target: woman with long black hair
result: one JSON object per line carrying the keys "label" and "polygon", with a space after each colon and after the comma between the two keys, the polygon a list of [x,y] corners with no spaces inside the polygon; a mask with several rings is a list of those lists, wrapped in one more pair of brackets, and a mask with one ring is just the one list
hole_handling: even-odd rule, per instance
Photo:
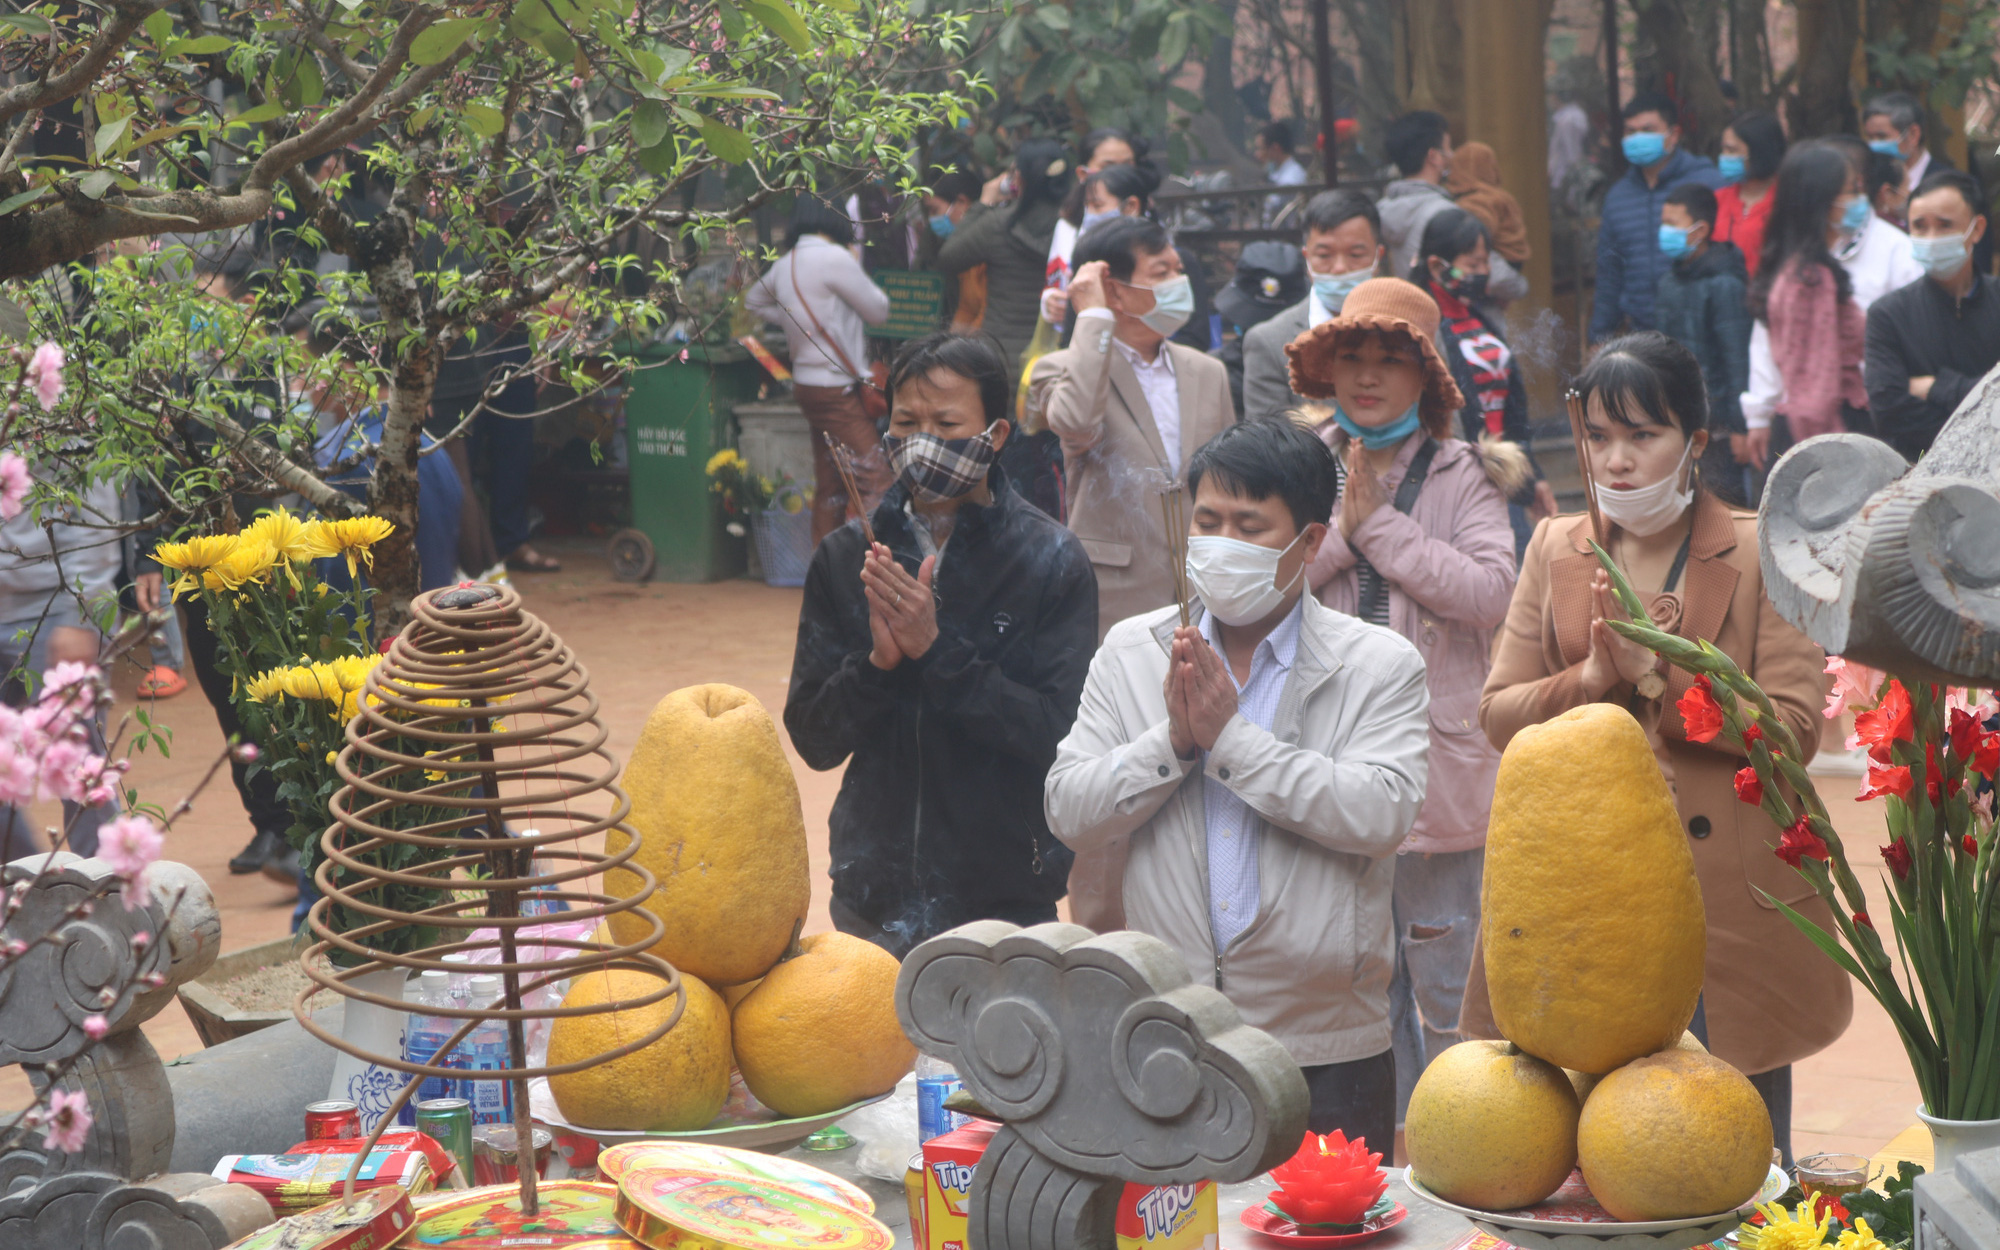
{"label": "woman with long black hair", "polygon": [[1777,116],[1769,110],[1752,110],[1735,117],[1723,131],[1718,168],[1728,184],[1716,192],[1718,213],[1712,241],[1734,243],[1744,256],[1748,272],[1753,278],[1757,271],[1763,238],[1773,205],[1771,191],[1788,142]]}
{"label": "woman with long black hair", "polygon": [[1864,349],[1865,319],[1854,298],[1850,275],[1833,254],[1836,242],[1866,225],[1869,208],[1861,177],[1842,150],[1821,140],[1795,145],[1780,163],[1758,271],[1748,290],[1752,315],[1764,330],[1778,378],[1775,395],[1760,394],[1756,378],[1744,405],[1748,450],[1758,470],[1800,438],[1843,430],[1872,432],[1860,368]]}
{"label": "woman with long black hair", "polygon": [[[979,203],[971,207],[938,252],[938,267],[949,276],[982,264],[987,265],[988,301],[982,329],[997,342],[1010,369],[1017,370],[1037,321],[1049,250],[1064,198],[1071,186],[1071,157],[1061,142],[1034,138],[1018,149],[1013,170],[986,183]],[[1007,206],[1011,186],[1012,206]]]}

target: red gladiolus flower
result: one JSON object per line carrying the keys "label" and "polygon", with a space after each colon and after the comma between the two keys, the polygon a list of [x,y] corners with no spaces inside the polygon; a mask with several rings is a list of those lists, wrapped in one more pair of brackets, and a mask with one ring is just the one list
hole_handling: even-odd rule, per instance
{"label": "red gladiolus flower", "polygon": [[1709,743],[1720,733],[1724,726],[1722,710],[1711,694],[1709,681],[1704,677],[1697,680],[1676,703],[1684,721],[1685,735],[1690,743]]}
{"label": "red gladiolus flower", "polygon": [[1912,856],[1907,842],[1899,837],[1889,845],[1879,848],[1885,863],[1897,880],[1906,880],[1912,869]]}
{"label": "red gladiolus flower", "polygon": [[1853,919],[1857,926],[1864,927],[1874,931],[1875,927],[1869,916],[1864,912],[1854,913]]}
{"label": "red gladiolus flower", "polygon": [[1978,854],[1978,843],[1974,835],[1968,833],[1962,837],[1961,848],[1967,856],[1976,858]]}
{"label": "red gladiolus flower", "polygon": [[1926,791],[1928,799],[1933,806],[1941,803],[1941,792],[1946,797],[1955,797],[1962,787],[1962,779],[1944,778],[1942,765],[1935,743],[1926,743]]}
{"label": "red gladiolus flower", "polygon": [[1914,729],[1913,710],[1909,694],[1900,682],[1892,678],[1878,707],[1856,714],[1856,738],[1868,747],[1871,758],[1884,766],[1891,761],[1890,746],[1895,741],[1913,741]]}
{"label": "red gladiolus flower", "polygon": [[1380,1168],[1381,1154],[1368,1152],[1365,1139],[1357,1137],[1351,1142],[1338,1130],[1324,1137],[1307,1132],[1299,1151],[1287,1162],[1269,1173],[1281,1188],[1268,1194],[1269,1201],[1297,1225],[1358,1224],[1386,1190],[1387,1174]]}
{"label": "red gladiolus flower", "polygon": [[1857,797],[1857,801],[1870,799],[1887,795],[1907,800],[1913,789],[1913,778],[1909,766],[1879,767],[1871,764],[1867,775],[1865,787]]}
{"label": "red gladiolus flower", "polygon": [[1830,860],[1830,850],[1824,840],[1811,829],[1810,818],[1802,813],[1794,824],[1785,830],[1775,851],[1779,858],[1794,868],[1800,867],[1804,859],[1811,858],[1823,861]]}
{"label": "red gladiolus flower", "polygon": [[1986,776],[1993,776],[2000,771],[2000,731],[1983,734],[1969,761],[1969,766],[1973,771]]}
{"label": "red gladiolus flower", "polygon": [[1952,708],[1949,717],[1949,737],[1951,748],[1961,759],[1969,762],[1976,752],[1981,734],[1981,727],[1977,718],[1966,708]]}
{"label": "red gladiolus flower", "polygon": [[1748,751],[1752,743],[1765,740],[1765,735],[1760,726],[1753,720],[1745,725],[1742,735],[1742,739],[1745,750]]}
{"label": "red gladiolus flower", "polygon": [[1753,766],[1745,766],[1737,771],[1734,778],[1735,791],[1740,801],[1754,806],[1760,804],[1763,796],[1763,783]]}
{"label": "red gladiolus flower", "polygon": [[1830,1217],[1844,1225],[1848,1223],[1850,1219],[1848,1211],[1835,1195],[1823,1193],[1813,1194],[1813,1219],[1816,1221]]}

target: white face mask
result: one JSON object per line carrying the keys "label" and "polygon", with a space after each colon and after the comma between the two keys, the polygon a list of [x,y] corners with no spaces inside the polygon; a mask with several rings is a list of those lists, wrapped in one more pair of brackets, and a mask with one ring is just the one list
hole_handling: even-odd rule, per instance
{"label": "white face mask", "polygon": [[1629,489],[1597,489],[1598,508],[1605,519],[1637,537],[1647,537],[1660,532],[1676,521],[1691,505],[1694,494],[1693,475],[1687,474],[1686,485],[1682,487],[1683,473],[1693,457],[1693,444],[1690,440],[1681,459],[1671,473],[1659,481],[1646,486]]}
{"label": "white face mask", "polygon": [[1275,583],[1281,558],[1299,541],[1298,537],[1282,551],[1218,535],[1198,535],[1188,538],[1187,573],[1191,585],[1205,607],[1226,625],[1241,626],[1263,620],[1278,609],[1304,572],[1304,563],[1283,588]]}

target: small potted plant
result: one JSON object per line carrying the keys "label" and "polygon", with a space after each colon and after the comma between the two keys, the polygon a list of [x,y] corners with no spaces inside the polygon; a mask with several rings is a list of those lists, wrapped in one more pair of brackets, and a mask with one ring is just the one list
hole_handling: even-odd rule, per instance
{"label": "small potted plant", "polygon": [[722,498],[728,532],[739,537],[745,533],[746,520],[754,539],[765,582],[774,587],[802,587],[813,549],[810,505],[813,492],[799,485],[787,474],[781,473],[776,481],[755,473],[737,450],[727,447],[710,458],[706,469],[713,491]]}

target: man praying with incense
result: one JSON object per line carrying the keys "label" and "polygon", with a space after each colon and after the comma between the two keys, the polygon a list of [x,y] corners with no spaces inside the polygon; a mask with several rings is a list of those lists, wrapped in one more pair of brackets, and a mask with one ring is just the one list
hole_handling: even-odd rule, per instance
{"label": "man praying with incense", "polygon": [[1072,723],[1097,637],[1097,587],[1089,559],[1076,536],[1018,495],[994,459],[1011,434],[1012,381],[996,350],[982,339],[938,333],[905,346],[890,375],[891,420],[883,446],[898,477],[869,517],[851,519],[822,540],[808,572],[784,721],[795,748],[814,770],[847,766],[830,819],[832,917],[837,929],[875,942],[899,957],[935,934],[979,918],[1026,924],[1055,920],[1072,856],[1050,833],[1041,810],[1042,785],[1059,743]]}

